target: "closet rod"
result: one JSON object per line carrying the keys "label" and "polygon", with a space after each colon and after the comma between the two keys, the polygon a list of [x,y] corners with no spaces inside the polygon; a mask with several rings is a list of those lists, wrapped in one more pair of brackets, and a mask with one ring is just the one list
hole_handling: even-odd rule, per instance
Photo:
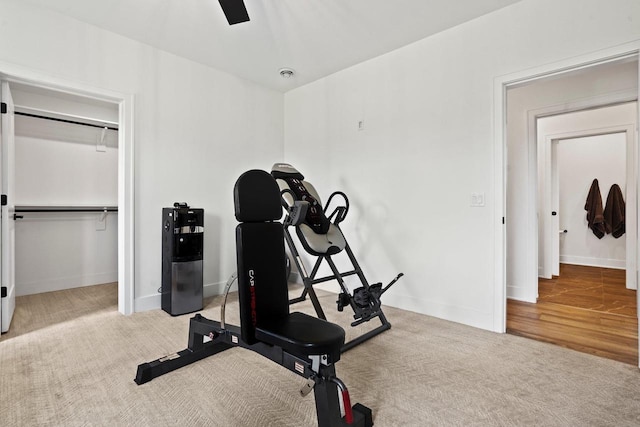
{"label": "closet rod", "polygon": [[23,206],[25,207],[15,206],[15,212],[21,212],[19,213],[28,212],[118,212],[118,206],[108,206],[104,207],[100,206]]}
{"label": "closet rod", "polygon": [[65,119],[50,117],[29,113],[15,111],[15,115],[19,115],[29,117],[42,119],[55,121],[67,123],[80,125],[98,128],[103,129],[105,128],[111,130],[118,131],[118,128],[114,127],[100,125],[87,123],[76,121]]}

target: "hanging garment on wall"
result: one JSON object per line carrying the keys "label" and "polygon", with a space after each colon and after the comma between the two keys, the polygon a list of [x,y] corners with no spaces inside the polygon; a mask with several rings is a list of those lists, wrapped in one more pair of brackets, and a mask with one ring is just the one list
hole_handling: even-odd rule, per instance
{"label": "hanging garment on wall", "polygon": [[613,184],[610,188],[606,203],[606,206],[603,214],[605,222],[606,232],[612,234],[614,238],[620,238],[625,232],[625,204],[622,192],[620,188],[617,184]]}
{"label": "hanging garment on wall", "polygon": [[584,209],[587,211],[586,217],[589,227],[597,238],[600,239],[604,236],[606,231],[604,217],[601,194],[599,188],[598,180],[594,179],[591,185],[586,201]]}

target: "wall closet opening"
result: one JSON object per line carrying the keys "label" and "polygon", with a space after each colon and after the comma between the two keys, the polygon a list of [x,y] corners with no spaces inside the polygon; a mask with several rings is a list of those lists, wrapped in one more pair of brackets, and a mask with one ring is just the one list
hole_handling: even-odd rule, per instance
{"label": "wall closet opening", "polygon": [[118,309],[118,104],[18,83],[10,83],[15,109],[15,145],[14,192],[15,216],[15,273],[16,305],[14,321],[20,322],[20,316],[54,308],[65,312],[70,319],[79,317],[89,311]]}
{"label": "wall closet opening", "polygon": [[[637,160],[638,156],[636,136],[637,123],[638,71],[638,56],[631,56],[507,88],[507,216],[506,272],[507,278],[507,332],[638,365],[637,292],[625,285],[635,288],[637,277]],[[618,183],[632,212],[629,228],[622,239],[588,239],[584,207],[588,186],[600,174],[603,209],[611,184]],[[568,115],[587,115],[583,129],[545,130],[539,127],[543,120],[565,120]],[[629,116],[611,124],[600,123],[590,117],[601,107],[622,108],[631,105]],[[610,115],[620,118],[617,110]],[[626,134],[634,140],[627,143]],[[564,181],[564,190],[557,185]],[[605,167],[598,171],[596,165]]]}

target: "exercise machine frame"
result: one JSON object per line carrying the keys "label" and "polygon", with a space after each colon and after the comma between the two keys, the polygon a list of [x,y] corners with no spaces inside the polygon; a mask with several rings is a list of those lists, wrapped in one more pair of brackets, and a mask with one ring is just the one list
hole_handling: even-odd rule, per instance
{"label": "exercise machine frame", "polygon": [[[135,381],[140,386],[157,377],[235,347],[241,347],[255,352],[269,359],[299,376],[308,379],[301,390],[301,395],[307,395],[313,388],[319,427],[340,427],[344,426],[365,427],[373,426],[371,410],[359,403],[351,407],[347,388],[336,375],[334,363],[324,364],[321,357],[306,359],[291,354],[277,346],[273,346],[260,342],[248,344],[241,339],[240,328],[231,324],[222,326],[221,322],[208,319],[198,313],[190,319],[188,347],[178,352],[138,366]],[[342,393],[345,415],[341,415],[338,390]]]}
{"label": "exercise machine frame", "polygon": [[[283,224],[285,240],[302,279],[304,287],[300,296],[289,300],[290,305],[304,301],[309,296],[317,316],[322,319],[326,320],[326,316],[321,306],[313,286],[320,283],[336,280],[340,287],[341,291],[336,302],[340,312],[347,304],[354,310],[354,320],[350,326],[356,326],[377,317],[381,324],[377,327],[351,340],[343,345],[341,352],[345,352],[375,336],[391,328],[391,324],[387,319],[382,309],[380,297],[385,292],[402,277],[403,273],[398,274],[391,282],[384,287],[379,282],[372,286],[367,280],[346,239],[344,250],[352,264],[352,269],[344,272],[339,271],[330,254],[322,254],[316,255],[316,259],[310,275],[307,271],[289,231],[289,227],[303,223],[309,203],[295,200],[295,194],[289,189],[281,190],[281,202],[287,213]],[[331,194],[323,210],[325,215],[335,195],[343,197],[344,205],[337,206],[328,218],[344,237],[339,225],[345,218],[349,209],[348,197],[343,192],[337,191]],[[353,275],[357,276],[362,284],[361,288],[356,289],[352,296],[343,278]],[[329,265],[332,275],[316,278],[323,260]],[[284,197],[285,194],[290,194],[294,201],[293,205],[289,205]],[[356,292],[360,292],[364,298],[359,304],[355,297]]]}

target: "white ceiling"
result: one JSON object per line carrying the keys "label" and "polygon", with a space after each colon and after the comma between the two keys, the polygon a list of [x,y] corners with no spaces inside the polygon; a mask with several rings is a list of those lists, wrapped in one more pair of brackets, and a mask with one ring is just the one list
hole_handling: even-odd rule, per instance
{"label": "white ceiling", "polygon": [[[280,91],[286,91],[411,43],[514,3],[521,0],[244,0],[251,21],[229,26],[217,0],[22,0],[29,3],[52,10],[107,30]],[[295,69],[295,77],[288,79],[281,78],[278,70],[284,67]]]}

